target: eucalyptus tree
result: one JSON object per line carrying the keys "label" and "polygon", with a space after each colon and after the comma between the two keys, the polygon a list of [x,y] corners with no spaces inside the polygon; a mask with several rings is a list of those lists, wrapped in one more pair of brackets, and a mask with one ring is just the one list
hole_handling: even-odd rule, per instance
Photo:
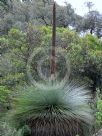
{"label": "eucalyptus tree", "polygon": [[101,17],[100,13],[97,11],[90,11],[86,16],[85,14],[83,27],[84,31],[85,29],[90,31],[91,35],[92,34],[94,33],[99,21],[100,21]]}
{"label": "eucalyptus tree", "polygon": [[86,7],[87,7],[89,12],[91,11],[94,5],[94,3],[89,1],[88,1],[84,3]]}
{"label": "eucalyptus tree", "polygon": [[88,13],[84,15],[84,16],[79,18],[79,17],[75,19],[77,20],[78,18],[79,22],[80,23],[76,22],[75,27],[76,25],[77,24],[76,30],[80,31],[81,32],[89,32],[90,34],[94,34],[95,35],[99,38],[102,37],[102,14],[99,13],[99,11],[95,10],[94,5],[94,3],[90,2],[86,2],[85,5],[88,9]]}
{"label": "eucalyptus tree", "polygon": [[12,27],[13,21],[12,11],[13,9],[13,1],[11,0],[5,0],[7,1],[3,0],[5,1],[1,0],[0,3],[0,35],[6,33],[8,32],[6,31],[10,30],[8,29]]}

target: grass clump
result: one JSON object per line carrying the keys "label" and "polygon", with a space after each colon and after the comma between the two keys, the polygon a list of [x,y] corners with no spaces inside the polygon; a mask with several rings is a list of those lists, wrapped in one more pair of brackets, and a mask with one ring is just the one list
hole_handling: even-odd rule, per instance
{"label": "grass clump", "polygon": [[90,135],[90,131],[89,129],[91,126],[93,122],[93,115],[92,117],[93,112],[90,108],[89,104],[87,103],[89,102],[91,98],[89,95],[89,91],[86,90],[84,86],[81,87],[71,83],[67,85],[60,83],[62,84],[51,84],[43,85],[41,84],[35,87],[33,86],[28,87],[21,91],[14,100],[13,109],[8,114],[9,122],[18,129],[19,129],[26,125],[30,128],[31,132],[30,136],[74,136],[78,134],[81,136],[86,136]]}

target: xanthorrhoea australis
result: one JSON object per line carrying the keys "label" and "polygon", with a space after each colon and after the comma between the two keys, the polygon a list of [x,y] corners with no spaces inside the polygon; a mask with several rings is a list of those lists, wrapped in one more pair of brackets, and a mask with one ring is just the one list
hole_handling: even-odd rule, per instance
{"label": "xanthorrhoea australis", "polygon": [[89,91],[84,88],[86,87],[82,86],[77,86],[74,84],[70,84],[66,85],[62,83],[58,84],[54,83],[56,84],[39,85],[35,87],[34,86],[28,87],[22,91],[21,92],[15,99],[14,105],[14,109],[11,111],[12,113],[9,117],[11,116],[12,121],[17,125],[17,127],[25,125],[25,124],[29,126],[31,130],[31,136],[74,136],[78,134],[81,136],[86,136],[90,135],[89,133],[89,129],[93,122],[93,112],[88,104],[91,98],[89,95]]}

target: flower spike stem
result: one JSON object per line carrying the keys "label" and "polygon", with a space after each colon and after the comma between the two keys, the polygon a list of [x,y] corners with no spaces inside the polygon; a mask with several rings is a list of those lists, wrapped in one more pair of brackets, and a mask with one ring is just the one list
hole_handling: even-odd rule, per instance
{"label": "flower spike stem", "polygon": [[56,4],[54,1],[53,8],[53,22],[52,35],[52,42],[51,55],[51,80],[54,81],[55,79],[56,63],[55,60],[56,53],[55,55],[55,51],[56,37]]}

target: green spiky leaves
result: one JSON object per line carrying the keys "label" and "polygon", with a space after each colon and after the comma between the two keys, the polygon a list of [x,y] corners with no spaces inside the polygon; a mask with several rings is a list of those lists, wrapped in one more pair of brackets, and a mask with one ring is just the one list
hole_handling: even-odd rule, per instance
{"label": "green spiky leaves", "polygon": [[22,91],[21,92],[17,97],[14,102],[14,104],[13,117],[21,121],[21,120],[25,121],[31,119],[33,119],[39,117],[56,117],[71,119],[75,119],[80,120],[89,124],[92,123],[93,118],[92,115],[92,111],[89,106],[88,103],[90,99],[89,94],[88,96],[88,91],[83,88],[85,87],[78,87],[75,85],[70,84],[67,86],[66,86],[63,84],[59,84],[53,85],[49,84],[47,85],[40,85],[36,87],[33,86],[29,87],[28,87]]}

